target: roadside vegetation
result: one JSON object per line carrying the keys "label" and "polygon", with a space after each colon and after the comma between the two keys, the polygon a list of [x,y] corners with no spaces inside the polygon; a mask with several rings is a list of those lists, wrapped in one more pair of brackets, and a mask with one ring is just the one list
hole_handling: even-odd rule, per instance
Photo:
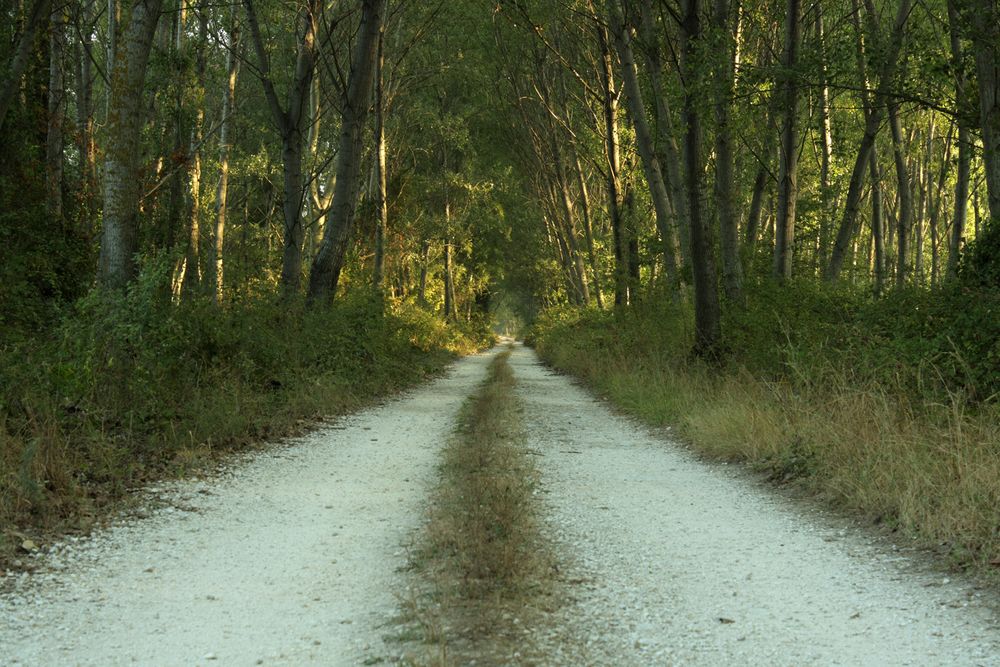
{"label": "roadside vegetation", "polygon": [[508,362],[509,349],[494,358],[482,388],[464,407],[454,436],[444,448],[439,483],[433,495],[429,517],[412,558],[419,579],[412,597],[405,601],[408,630],[400,637],[424,643],[413,659],[419,664],[467,664],[466,659],[484,660],[488,664],[506,664],[516,652],[524,656],[529,649],[525,634],[538,610],[553,606],[551,583],[554,563],[550,548],[541,535],[534,499],[539,479],[526,450],[521,421],[521,407],[514,393],[515,380]]}
{"label": "roadside vegetation", "polygon": [[748,290],[746,306],[730,306],[723,315],[729,343],[725,358],[716,364],[692,356],[691,306],[653,297],[631,309],[612,312],[556,308],[542,315],[529,336],[543,358],[559,369],[577,375],[626,412],[653,426],[671,427],[698,452],[716,459],[746,462],[782,483],[795,483],[841,507],[861,513],[947,553],[956,565],[995,570],[1000,564],[1000,363],[998,355],[1000,296],[993,292],[951,286],[934,292],[900,291],[875,302],[863,294],[802,283],[782,286],[764,284]]}
{"label": "roadside vegetation", "polygon": [[310,310],[299,304],[273,299],[249,299],[221,309],[211,302],[194,301],[176,305],[159,297],[156,280],[141,281],[123,298],[96,292],[77,303],[46,336],[6,342],[0,351],[0,565],[13,559],[26,540],[40,544],[39,533],[87,528],[127,491],[153,478],[184,473],[216,459],[216,455],[301,431],[320,418],[345,412],[437,373],[453,357],[491,344],[492,336],[479,325],[454,326],[416,306],[393,307],[371,291],[359,290],[330,308]]}

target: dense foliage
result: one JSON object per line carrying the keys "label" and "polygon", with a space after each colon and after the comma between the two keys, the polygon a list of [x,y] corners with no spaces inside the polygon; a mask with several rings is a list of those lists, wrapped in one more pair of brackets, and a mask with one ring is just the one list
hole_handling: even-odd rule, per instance
{"label": "dense foliage", "polygon": [[0,9],[0,153],[0,435],[0,520],[38,521],[77,511],[88,494],[123,488],[159,466],[220,443],[242,442],[344,402],[344,395],[371,395],[417,377],[440,349],[471,348],[489,341],[488,327],[515,331],[543,313],[542,346],[582,328],[594,364],[621,356],[630,370],[667,369],[693,352],[722,378],[747,375],[761,388],[790,387],[790,396],[829,385],[899,399],[903,416],[938,403],[987,414],[1000,392],[1000,105],[1000,13],[990,0],[741,0],[591,1],[245,0],[225,6],[191,0],[25,0]]}

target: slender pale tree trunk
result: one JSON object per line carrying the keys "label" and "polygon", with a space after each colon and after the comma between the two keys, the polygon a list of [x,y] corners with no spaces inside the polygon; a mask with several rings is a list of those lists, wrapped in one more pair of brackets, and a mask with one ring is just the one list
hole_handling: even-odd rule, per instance
{"label": "slender pale tree trunk", "polygon": [[618,98],[614,83],[614,73],[608,35],[606,28],[598,25],[597,34],[601,52],[602,105],[605,124],[605,150],[607,161],[607,186],[609,215],[611,224],[615,257],[615,305],[626,305],[628,301],[627,249],[624,233],[622,216],[621,151],[618,127]]}
{"label": "slender pale tree trunk", "polygon": [[342,113],[342,122],[336,166],[336,181],[330,216],[321,245],[311,268],[309,286],[309,300],[315,303],[330,303],[334,297],[353,228],[357,199],[358,181],[361,169],[363,131],[371,100],[378,41],[384,16],[385,0],[363,0],[361,26],[353,57],[346,98]]}
{"label": "slender pale tree trunk", "polygon": [[835,214],[836,205],[832,186],[831,169],[833,149],[829,77],[827,61],[826,36],[822,4],[817,4],[816,9],[816,29],[818,45],[820,52],[820,73],[821,79],[819,95],[819,111],[821,151],[820,187],[821,191],[822,213],[820,218],[818,260],[821,269],[827,265],[830,239],[831,224]]}
{"label": "slender pale tree trunk", "polygon": [[104,204],[99,275],[101,285],[113,289],[122,289],[137,276],[136,254],[138,250],[141,150],[141,134],[144,106],[142,102],[147,63],[163,0],[135,0],[132,5],[122,52],[116,57],[111,74],[111,86],[104,174]]}
{"label": "slender pale tree trunk", "polygon": [[94,0],[84,0],[79,7],[79,22],[82,27],[82,34],[79,46],[77,81],[77,113],[80,191],[79,199],[81,203],[80,224],[86,238],[90,238],[94,230],[94,215],[97,209],[96,202],[98,183],[97,179],[96,148],[94,127],[93,86],[94,79],[92,66],[93,50],[92,36]]}
{"label": "slender pale tree trunk", "polygon": [[578,246],[576,216],[569,185],[564,157],[558,145],[554,143],[553,147],[556,166],[556,185],[558,192],[558,197],[566,222],[566,238],[571,259],[579,288],[582,305],[588,305],[590,301],[590,290],[583,258]]}
{"label": "slender pale tree trunk", "polygon": [[196,102],[187,153],[189,161],[188,186],[188,237],[182,293],[187,297],[202,291],[201,248],[201,181],[202,175],[201,146],[203,135],[206,64],[205,50],[208,36],[208,8],[200,5],[196,10],[199,26],[198,41],[195,45],[195,72]]}
{"label": "slender pale tree trunk", "polygon": [[885,229],[883,205],[883,194],[881,184],[881,176],[875,151],[873,151],[869,162],[869,169],[871,184],[871,206],[872,214],[871,219],[872,237],[874,256],[874,293],[876,297],[881,296],[885,283],[886,256],[885,247]]}
{"label": "slender pale tree trunk", "polygon": [[418,301],[422,304],[426,304],[426,290],[428,279],[430,244],[429,239],[424,238],[421,243],[420,260],[420,267],[418,287]]}
{"label": "slender pale tree trunk", "polygon": [[796,218],[798,142],[798,105],[799,89],[796,72],[799,46],[801,39],[800,0],[787,0],[786,7],[782,90],[783,111],[778,186],[778,206],[776,219],[773,274],[780,280],[786,280],[791,277]]}
{"label": "slender pale tree trunk", "polygon": [[[760,224],[765,208],[765,200],[769,184],[777,178],[771,164],[778,152],[780,133],[775,123],[779,111],[780,99],[780,87],[777,83],[771,94],[766,114],[763,120],[765,128],[758,165],[751,191],[751,200],[747,215],[746,227],[744,240],[746,254],[753,254],[761,233]],[[761,58],[765,64],[771,62],[768,54],[772,51],[767,48]]]}
{"label": "slender pale tree trunk", "polygon": [[[737,52],[736,33],[731,24],[731,0],[715,0],[713,12],[713,28],[722,47],[716,55],[718,65],[716,74],[714,107],[716,124],[715,141],[715,184],[714,191],[719,225],[723,286],[726,297],[733,302],[740,301],[742,293],[743,274],[740,256],[739,227],[735,201],[735,164],[730,116],[736,77]],[[739,14],[739,0],[736,0],[736,13]]]}
{"label": "slender pale tree trunk", "polygon": [[213,243],[213,260],[207,265],[210,269],[209,282],[215,302],[222,303],[225,282],[224,245],[228,211],[229,167],[230,161],[232,116],[235,110],[235,92],[240,63],[240,59],[237,55],[241,46],[241,32],[237,14],[234,8],[230,19],[229,42],[226,58],[226,78],[222,98],[219,137],[219,178],[216,191],[215,214],[215,225]]}
{"label": "slender pale tree trunk", "polygon": [[640,4],[641,14],[641,40],[644,46],[639,50],[643,54],[653,96],[656,131],[655,138],[655,151],[659,161],[664,181],[669,192],[677,227],[680,245],[680,262],[686,274],[690,272],[690,247],[687,194],[683,175],[681,151],[677,144],[673,114],[668,101],[668,94],[664,87],[662,56],[660,45],[660,35],[657,29],[651,0],[642,0]]}
{"label": "slender pale tree trunk", "polygon": [[384,86],[384,27],[379,35],[376,61],[375,90],[375,133],[376,149],[375,154],[376,190],[376,220],[373,281],[376,288],[380,289],[383,283],[385,259],[385,248],[388,220],[387,193],[387,149],[384,123],[385,109]]}
{"label": "slender pale tree trunk", "polygon": [[457,321],[457,308],[455,300],[455,296],[452,252],[453,254],[452,239],[450,230],[451,220],[450,202],[446,200],[445,207],[445,219],[446,233],[444,238],[443,259],[444,269],[443,273],[444,289],[444,316],[447,321],[452,322]]}
{"label": "slender pale tree trunk", "polygon": [[597,306],[603,310],[604,305],[599,267],[597,261],[594,238],[591,204],[586,179],[579,156],[576,151],[575,144],[571,144],[572,158],[575,168],[575,174],[581,197],[581,205],[584,221],[585,237]]}

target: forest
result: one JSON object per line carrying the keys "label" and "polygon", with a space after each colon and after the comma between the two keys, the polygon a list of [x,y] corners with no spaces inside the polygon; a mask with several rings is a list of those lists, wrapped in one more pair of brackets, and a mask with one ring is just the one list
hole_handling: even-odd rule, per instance
{"label": "forest", "polygon": [[148,479],[185,471],[218,453],[302,430],[316,417],[351,409],[438,372],[454,356],[491,346],[495,330],[523,335],[549,363],[578,376],[626,411],[654,425],[672,425],[701,452],[745,462],[933,543],[963,564],[1000,565],[1000,10],[994,0],[312,0],[10,0],[0,30],[0,442],[0,560],[26,530],[89,526],[105,506]]}

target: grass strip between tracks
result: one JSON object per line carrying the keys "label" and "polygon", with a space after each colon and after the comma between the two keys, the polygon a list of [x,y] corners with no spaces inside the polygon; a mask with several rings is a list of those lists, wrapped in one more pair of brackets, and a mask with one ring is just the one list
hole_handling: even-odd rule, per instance
{"label": "grass strip between tracks", "polygon": [[456,432],[443,451],[440,482],[433,495],[430,514],[412,561],[419,583],[404,604],[406,626],[399,639],[416,645],[408,659],[414,664],[453,665],[474,658],[489,665],[493,659],[503,662],[519,659],[516,653],[526,650],[531,618],[541,610],[550,611],[554,604],[551,585],[554,566],[551,548],[542,537],[533,496],[537,493],[538,475],[528,456],[522,424],[522,408],[514,392],[515,379],[508,363],[509,349],[497,355],[479,392],[464,405]]}

